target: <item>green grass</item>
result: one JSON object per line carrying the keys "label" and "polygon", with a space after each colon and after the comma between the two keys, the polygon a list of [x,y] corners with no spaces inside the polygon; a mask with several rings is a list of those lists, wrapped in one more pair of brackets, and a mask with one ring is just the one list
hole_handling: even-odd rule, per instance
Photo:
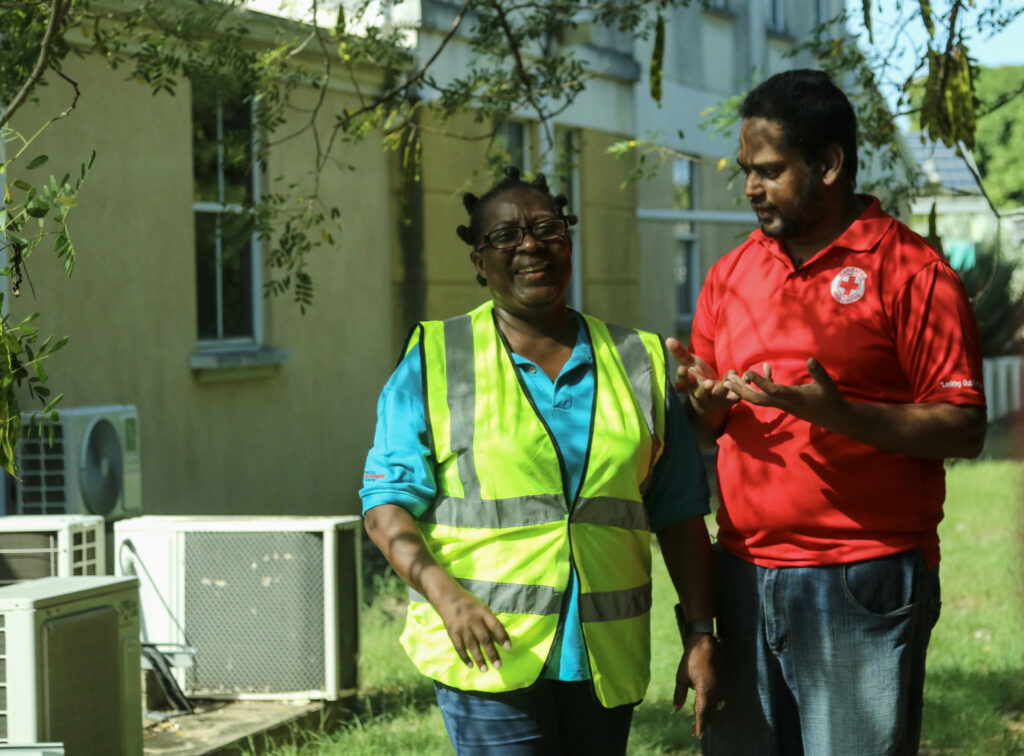
{"label": "green grass", "polygon": [[[937,756],[949,754],[1024,755],[1024,476],[1024,461],[1003,458],[1010,447],[1001,442],[989,446],[985,460],[955,464],[949,467],[946,518],[940,527],[943,553],[942,570],[943,609],[929,649],[922,755]],[[376,756],[380,754],[452,754],[429,682],[417,674],[397,642],[402,625],[401,589],[395,578],[381,581],[362,617],[361,693],[355,714],[327,732],[291,734],[269,752],[276,756]],[[637,708],[630,740],[630,754],[698,754],[698,743],[690,734],[692,711],[671,715],[671,696],[681,646],[671,609],[676,600],[660,558],[655,558],[652,683],[644,702]]]}

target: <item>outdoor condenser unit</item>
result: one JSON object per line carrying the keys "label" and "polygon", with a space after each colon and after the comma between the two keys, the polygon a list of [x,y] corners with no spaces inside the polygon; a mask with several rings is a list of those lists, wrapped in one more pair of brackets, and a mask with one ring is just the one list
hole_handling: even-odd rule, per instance
{"label": "outdoor condenser unit", "polygon": [[22,581],[53,576],[79,576],[101,575],[105,573],[104,530],[104,518],[93,515],[47,515],[25,516],[12,515],[0,518],[0,586]]}
{"label": "outdoor condenser unit", "polygon": [[114,523],[114,560],[116,573],[138,575],[142,608],[141,641],[171,648],[189,647],[195,650],[192,664],[173,668],[179,685],[190,698],[269,699],[293,698],[335,700],[354,691],[357,685],[358,624],[361,519],[357,517],[227,516],[143,516]]}
{"label": "outdoor condenser unit", "polygon": [[48,577],[0,588],[0,689],[6,694],[0,697],[0,743],[13,745],[59,743],[73,756],[142,756],[142,730],[138,582],[135,578],[96,577]]}
{"label": "outdoor condenser unit", "polygon": [[140,448],[137,409],[130,404],[59,409],[59,419],[51,425],[29,427],[26,417],[23,423],[23,434],[16,451],[20,480],[13,483],[13,506],[8,505],[8,511],[25,515],[54,514],[95,514],[110,520],[140,514],[142,505]]}

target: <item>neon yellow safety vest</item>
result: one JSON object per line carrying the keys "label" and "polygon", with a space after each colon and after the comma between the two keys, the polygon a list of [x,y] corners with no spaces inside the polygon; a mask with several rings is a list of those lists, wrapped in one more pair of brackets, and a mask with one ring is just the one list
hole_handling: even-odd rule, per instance
{"label": "neon yellow safety vest", "polygon": [[412,591],[402,644],[421,673],[457,689],[496,692],[527,687],[539,678],[553,643],[573,563],[579,573],[580,614],[595,692],[606,708],[640,701],[649,683],[651,578],[650,531],[642,496],[663,445],[665,417],[665,354],[657,335],[611,325],[584,315],[596,365],[594,405],[584,476],[578,497],[571,502],[561,452],[523,387],[489,302],[462,317],[420,323],[406,349],[419,348],[425,382],[425,411],[436,467],[437,498],[418,521],[426,543],[437,560],[462,585],[488,605],[511,636],[511,650],[500,649],[502,667],[482,672],[459,661],[439,615],[424,598]]}

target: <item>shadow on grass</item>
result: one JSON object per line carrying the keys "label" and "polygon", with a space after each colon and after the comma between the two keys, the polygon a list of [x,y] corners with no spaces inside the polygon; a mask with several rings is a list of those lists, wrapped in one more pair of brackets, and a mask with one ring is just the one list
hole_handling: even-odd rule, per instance
{"label": "shadow on grass", "polygon": [[[635,711],[630,735],[629,754],[700,754],[700,741],[690,733],[694,721],[691,709],[685,708],[677,713],[673,714],[669,703],[665,701],[644,701]],[[691,690],[689,699],[691,704],[693,694]]]}
{"label": "shadow on grass", "polygon": [[990,671],[959,669],[940,669],[927,672],[921,754],[928,756],[951,754],[984,754],[993,756],[1024,753],[1024,669]]}
{"label": "shadow on grass", "polygon": [[422,712],[436,705],[435,689],[432,680],[423,676],[415,683],[392,689],[376,691],[362,691],[349,706],[350,724],[356,720],[365,723],[375,719],[386,718],[398,714],[407,714],[411,711]]}
{"label": "shadow on grass", "polygon": [[[958,669],[942,669],[928,672],[925,695],[924,724],[920,756],[1016,756],[1024,754],[1024,670],[989,671]],[[693,721],[692,714],[686,710],[673,715],[666,704],[660,701],[642,704],[635,712],[630,743],[630,754],[700,754],[699,741],[689,734]]]}

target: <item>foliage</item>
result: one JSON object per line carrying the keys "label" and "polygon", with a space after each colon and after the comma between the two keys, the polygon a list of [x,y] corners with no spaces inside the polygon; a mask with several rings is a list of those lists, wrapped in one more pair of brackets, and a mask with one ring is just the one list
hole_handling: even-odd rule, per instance
{"label": "foliage", "polygon": [[1024,206],[1024,133],[1024,97],[1019,96],[1024,88],[1024,66],[1009,66],[997,68],[980,68],[977,75],[976,90],[983,114],[978,123],[974,155],[980,172],[985,178],[986,191],[996,208],[1005,209]]}
{"label": "foliage", "polygon": [[[3,180],[4,192],[3,203],[0,207],[0,229],[6,241],[7,263],[0,271],[8,280],[11,296],[18,296],[25,281],[32,282],[28,276],[28,260],[44,241],[53,238],[53,249],[70,277],[74,267],[75,253],[68,226],[68,214],[78,203],[78,195],[94,159],[80,166],[77,178],[66,175],[59,181],[52,175],[36,184],[32,179],[34,173],[48,162],[47,155],[37,155],[23,167],[17,164],[34,141],[6,127],[0,130],[5,155],[11,150],[11,157],[0,162],[0,176]],[[0,320],[0,467],[16,476],[14,452],[21,430],[21,410],[15,389],[25,387],[30,397],[44,403],[43,418],[52,418],[60,396],[50,399],[50,389],[44,385],[48,377],[42,362],[66,344],[66,337],[55,341],[51,335],[36,347],[39,333],[32,323],[39,313],[33,313],[13,326],[5,313]]]}
{"label": "foliage", "polygon": [[1013,280],[1017,265],[996,253],[993,248],[978,248],[973,266],[958,272],[971,299],[980,332],[983,355],[992,356],[1020,353],[1024,334],[1020,331],[1024,325],[1024,293],[1013,287]]}

